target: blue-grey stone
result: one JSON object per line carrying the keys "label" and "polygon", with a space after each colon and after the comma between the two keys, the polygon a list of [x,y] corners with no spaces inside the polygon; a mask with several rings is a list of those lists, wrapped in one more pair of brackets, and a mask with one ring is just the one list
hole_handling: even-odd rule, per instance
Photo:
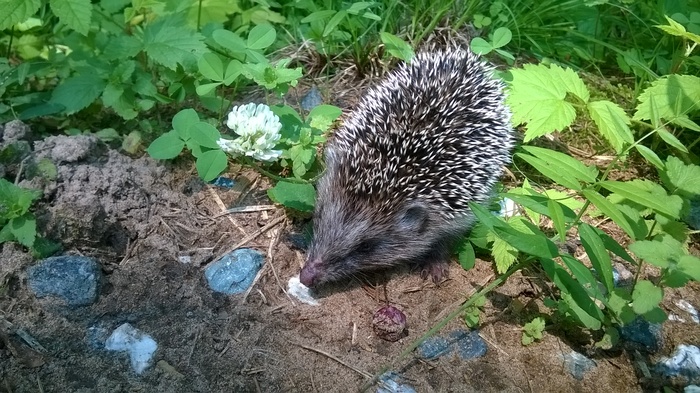
{"label": "blue-grey stone", "polygon": [[128,323],[124,323],[112,332],[105,342],[105,349],[112,351],[128,352],[131,362],[132,369],[139,375],[150,366],[153,356],[158,346],[155,340],[149,335],[135,328]]}
{"label": "blue-grey stone", "polygon": [[620,331],[622,338],[629,342],[640,346],[648,352],[656,352],[661,346],[662,342],[661,329],[661,325],[656,323],[651,323],[641,317],[638,317],[630,323],[622,327]]}
{"label": "blue-grey stone", "polygon": [[73,307],[89,305],[97,300],[99,284],[101,279],[101,270],[96,260],[92,258],[80,256],[59,256],[45,259],[28,269],[29,285],[37,297],[55,296],[65,301],[69,306]]}
{"label": "blue-grey stone", "polygon": [[235,183],[235,181],[229,178],[221,176],[219,176],[210,183],[218,187],[225,188],[229,189],[233,187]]}
{"label": "blue-grey stone", "polygon": [[377,393],[416,393],[416,390],[410,385],[403,383],[403,377],[399,374],[393,371],[389,371],[381,375],[378,382]]}
{"label": "blue-grey stone", "polygon": [[226,255],[219,260],[209,265],[205,270],[205,276],[211,289],[217,292],[228,294],[234,294],[241,293],[247,290],[252,283],[257,273],[262,267],[264,260],[263,255],[255,249],[238,249]]}
{"label": "blue-grey stone", "polygon": [[419,356],[425,359],[433,359],[456,352],[461,359],[465,360],[483,356],[487,353],[487,348],[486,344],[480,336],[478,330],[467,331],[463,329],[459,329],[448,334],[447,337],[439,336],[432,337],[424,341],[417,349]]}
{"label": "blue-grey stone", "polygon": [[310,111],[318,105],[322,104],[323,100],[318,88],[314,84],[311,88],[301,100],[301,108],[307,111]]}
{"label": "blue-grey stone", "polygon": [[570,353],[562,356],[564,361],[565,366],[569,372],[574,378],[578,380],[582,380],[585,373],[598,365],[594,361],[579,353],[575,352]]}
{"label": "blue-grey stone", "polygon": [[656,370],[663,375],[671,377],[677,376],[686,377],[689,383],[700,383],[700,350],[697,346],[681,344],[677,347],[676,351],[672,357],[663,360],[656,365]]}

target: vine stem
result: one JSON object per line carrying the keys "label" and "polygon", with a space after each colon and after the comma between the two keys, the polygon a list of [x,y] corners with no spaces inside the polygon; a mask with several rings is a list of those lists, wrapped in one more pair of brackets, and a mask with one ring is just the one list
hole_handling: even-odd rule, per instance
{"label": "vine stem", "polygon": [[364,392],[377,382],[381,376],[409,355],[420,345],[426,340],[442,329],[455,318],[462,314],[470,307],[474,304],[476,300],[483,296],[502,284],[514,273],[522,269],[532,263],[532,260],[527,260],[519,263],[497,278],[493,281],[476,292],[456,309],[436,324],[429,330],[403,350],[400,354],[389,363],[382,367],[379,372],[361,387],[360,391]]}

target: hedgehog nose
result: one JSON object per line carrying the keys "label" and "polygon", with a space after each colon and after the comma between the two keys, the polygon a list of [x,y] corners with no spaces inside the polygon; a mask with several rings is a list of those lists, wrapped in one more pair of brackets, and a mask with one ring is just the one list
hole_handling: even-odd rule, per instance
{"label": "hedgehog nose", "polygon": [[308,287],[312,287],[317,280],[318,272],[319,274],[318,268],[318,264],[312,260],[308,260],[304,267],[301,270],[299,278],[301,283]]}

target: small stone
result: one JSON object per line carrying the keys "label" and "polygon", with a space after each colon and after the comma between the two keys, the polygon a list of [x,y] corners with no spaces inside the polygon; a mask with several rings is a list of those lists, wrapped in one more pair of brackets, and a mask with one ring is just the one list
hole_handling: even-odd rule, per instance
{"label": "small stone", "polygon": [[383,374],[379,377],[377,390],[375,391],[378,393],[416,393],[416,389],[411,386],[402,382],[403,377],[397,373],[392,371],[390,371]]}
{"label": "small stone", "polygon": [[376,311],[373,316],[372,324],[374,332],[378,337],[387,341],[394,342],[399,340],[407,335],[406,326],[406,317],[404,313],[396,307],[389,305],[387,305]]}
{"label": "small stone", "polygon": [[223,188],[229,189],[233,187],[235,183],[235,181],[229,178],[223,176],[219,176],[210,183],[218,187]]}
{"label": "small stone", "polygon": [[217,292],[228,294],[236,294],[244,292],[252,285],[254,279],[258,272],[262,267],[264,260],[263,256],[259,251],[251,249],[238,249],[224,256],[219,260],[212,263],[205,269],[205,276],[211,289]]}
{"label": "small stone", "polygon": [[157,349],[157,343],[150,336],[135,328],[128,323],[124,323],[115,330],[106,341],[105,346],[107,350],[126,352],[129,354],[132,368],[137,374],[141,374],[145,369],[149,367],[153,355]]}
{"label": "small stone", "polygon": [[63,300],[71,307],[90,305],[96,301],[98,294],[98,289],[101,278],[101,270],[96,260],[92,258],[80,256],[59,256],[45,259],[28,269],[29,285],[37,297],[55,296]]}
{"label": "small stone", "polygon": [[641,317],[638,317],[630,323],[622,327],[620,331],[622,338],[633,344],[633,345],[640,346],[645,350],[649,352],[656,352],[661,346],[662,339],[661,334],[661,324],[651,323]]}
{"label": "small stone", "polygon": [[675,352],[671,358],[667,358],[658,363],[656,367],[657,371],[662,374],[669,377],[680,376],[687,378],[690,383],[700,383],[700,350],[697,346],[681,344],[677,347]]}
{"label": "small stone", "polygon": [[310,111],[318,105],[322,104],[323,100],[318,88],[314,85],[304,96],[301,100],[301,108],[307,111]]}
{"label": "small stone", "polygon": [[565,366],[569,372],[574,378],[578,380],[582,380],[585,373],[598,365],[592,360],[581,354],[577,352],[572,352],[562,356]]}
{"label": "small stone", "polygon": [[458,329],[448,334],[447,337],[438,336],[429,338],[417,348],[420,357],[428,360],[437,358],[452,353],[456,351],[458,356],[463,360],[467,360],[484,356],[487,352],[487,345],[481,337],[478,330],[472,330]]}
{"label": "small stone", "polygon": [[19,120],[13,120],[8,122],[4,125],[4,129],[2,134],[2,138],[4,142],[11,142],[25,139],[29,135],[31,131],[29,126]]}
{"label": "small stone", "polygon": [[685,311],[690,314],[692,321],[696,323],[700,323],[700,316],[697,310],[690,303],[683,299],[682,299],[675,304],[681,309]]}

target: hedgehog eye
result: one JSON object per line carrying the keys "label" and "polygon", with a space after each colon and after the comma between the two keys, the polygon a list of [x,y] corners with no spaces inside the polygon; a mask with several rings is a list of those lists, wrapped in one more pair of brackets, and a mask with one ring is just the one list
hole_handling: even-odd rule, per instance
{"label": "hedgehog eye", "polygon": [[366,255],[372,253],[378,248],[380,243],[379,240],[373,239],[368,239],[370,240],[365,240],[359,243],[356,248],[355,251],[357,253]]}

